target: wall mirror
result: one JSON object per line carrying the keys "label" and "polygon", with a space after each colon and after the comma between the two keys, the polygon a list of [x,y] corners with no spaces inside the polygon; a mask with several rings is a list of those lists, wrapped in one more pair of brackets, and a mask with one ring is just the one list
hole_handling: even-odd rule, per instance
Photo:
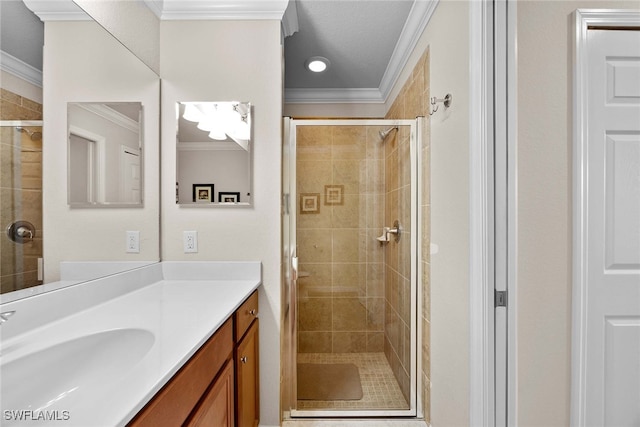
{"label": "wall mirror", "polygon": [[[61,13],[70,13],[75,18],[61,21],[49,18],[60,14],[58,2],[24,1],[0,2],[3,36],[9,32],[12,36],[3,38],[3,53],[7,41],[14,40],[13,56],[27,63],[33,50],[42,52],[44,41],[44,27],[47,26],[47,48],[50,52],[45,58],[45,79],[40,90],[44,96],[48,118],[44,123],[31,117],[2,117],[2,145],[18,148],[1,152],[0,161],[4,179],[6,166],[20,184],[8,189],[0,218],[4,231],[0,237],[2,264],[0,271],[0,303],[6,303],[155,262],[160,259],[159,148],[159,76],[100,25],[72,3]],[[143,151],[140,155],[140,201],[120,203],[121,209],[76,209],[70,206],[66,189],[68,185],[68,145],[69,127],[67,116],[72,105],[110,109],[138,124]],[[128,230],[139,231],[139,253],[127,253],[126,234]],[[105,11],[116,17],[123,13],[124,1],[105,2]],[[29,148],[37,145],[43,149],[36,154],[27,150],[25,156],[20,157],[20,146]],[[35,185],[33,179],[23,179],[16,170],[41,177]],[[12,240],[5,228],[12,223],[19,238]],[[18,94],[19,89],[8,89],[9,79],[1,79],[0,87]],[[116,171],[119,166],[106,163],[106,174]],[[129,26],[132,33],[144,34],[143,28]],[[34,231],[21,226],[25,222],[32,224]],[[10,113],[11,108],[3,109],[1,113]],[[142,111],[143,121],[135,111]],[[110,201],[107,189],[104,200]],[[40,39],[34,38],[40,28]]]}
{"label": "wall mirror", "polygon": [[250,206],[252,202],[251,191],[251,149],[252,143],[251,104],[247,102],[178,102],[177,107],[177,127],[176,204],[192,206],[222,206],[226,207],[241,206]]}
{"label": "wall mirror", "polygon": [[143,111],[141,102],[105,103],[67,103],[68,141],[68,202],[71,207],[99,207],[142,206],[142,127]]}

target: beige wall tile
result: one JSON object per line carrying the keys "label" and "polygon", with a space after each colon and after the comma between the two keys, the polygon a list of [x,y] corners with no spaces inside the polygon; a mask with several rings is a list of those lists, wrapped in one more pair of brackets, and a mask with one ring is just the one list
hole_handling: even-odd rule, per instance
{"label": "beige wall tile", "polygon": [[332,230],[333,252],[332,262],[347,262],[355,263],[360,262],[360,257],[359,250],[360,246],[359,231],[356,227],[352,229],[336,229]]}
{"label": "beige wall tile", "polygon": [[298,252],[298,256],[301,263],[315,263],[330,262],[332,259],[332,237],[328,230],[320,229],[302,229],[297,232]]}
{"label": "beige wall tile", "polygon": [[366,215],[366,205],[361,205],[360,200],[360,195],[356,194],[343,194],[344,203],[341,205],[336,205],[331,207],[332,216],[332,220],[331,224],[333,229],[343,229],[341,228],[357,229],[361,227],[361,216]]}
{"label": "beige wall tile", "polygon": [[332,151],[332,159],[336,160],[355,159],[362,159],[366,158],[366,128],[361,126],[333,126]]}
{"label": "beige wall tile", "polygon": [[384,331],[384,305],[385,303],[383,298],[367,298],[366,301],[367,306],[367,310],[366,327],[367,331]]}
{"label": "beige wall tile", "polygon": [[332,278],[333,288],[333,293],[334,297],[348,296],[353,297],[361,297],[365,296],[366,288],[366,265],[359,263],[338,263],[334,262],[332,265],[333,274]]}
{"label": "beige wall tile", "polygon": [[325,184],[331,183],[344,186],[344,194],[359,194],[365,191],[366,183],[361,188],[361,176],[363,173],[361,170],[362,166],[366,166],[364,162],[360,160],[338,160],[334,159],[332,162],[332,181]]}
{"label": "beige wall tile", "polygon": [[333,353],[355,353],[366,352],[366,332],[335,332],[333,335]]}
{"label": "beige wall tile", "polygon": [[366,350],[368,352],[384,352],[384,332],[367,332],[366,337],[367,337]]}
{"label": "beige wall tile", "polygon": [[367,316],[366,307],[366,299],[362,298],[332,298],[333,322],[333,331],[366,331],[366,320]]}
{"label": "beige wall tile", "polygon": [[384,297],[384,291],[385,267],[383,263],[366,263],[366,297]]}
{"label": "beige wall tile", "polygon": [[302,353],[332,353],[332,336],[331,332],[298,332],[298,351]]}
{"label": "beige wall tile", "polygon": [[296,181],[298,193],[319,193],[323,195],[325,185],[332,184],[332,162],[329,160],[297,160],[297,176]]}
{"label": "beige wall tile", "polygon": [[303,126],[297,128],[296,142],[297,144],[297,160],[329,160],[331,157],[331,141],[332,137],[331,132],[331,127],[317,126]]}
{"label": "beige wall tile", "polygon": [[330,298],[299,298],[298,305],[298,325],[299,331],[330,331],[332,324],[332,306]]}

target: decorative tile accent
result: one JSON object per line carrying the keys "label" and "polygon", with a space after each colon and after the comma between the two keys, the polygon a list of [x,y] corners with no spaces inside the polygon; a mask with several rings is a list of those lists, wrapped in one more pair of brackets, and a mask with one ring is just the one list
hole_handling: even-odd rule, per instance
{"label": "decorative tile accent", "polygon": [[320,193],[300,193],[300,214],[315,214],[320,213]]}
{"label": "decorative tile accent", "polygon": [[344,205],[344,185],[325,185],[324,188],[325,193],[324,194],[325,197],[324,204],[329,206],[336,205]]}

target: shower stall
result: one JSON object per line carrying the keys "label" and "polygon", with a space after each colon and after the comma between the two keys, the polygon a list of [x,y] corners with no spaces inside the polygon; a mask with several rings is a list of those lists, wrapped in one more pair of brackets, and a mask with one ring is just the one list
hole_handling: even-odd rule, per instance
{"label": "shower stall", "polygon": [[421,411],[418,385],[421,359],[418,355],[420,344],[420,325],[417,320],[421,301],[419,250],[420,158],[418,151],[422,117],[415,120],[303,120],[285,119],[285,133],[283,174],[284,214],[284,274],[286,285],[283,294],[283,409],[285,417],[378,416],[420,416]]}
{"label": "shower stall", "polygon": [[0,221],[3,230],[0,239],[0,280],[1,294],[42,284],[42,217],[42,121],[2,120],[0,126]]}

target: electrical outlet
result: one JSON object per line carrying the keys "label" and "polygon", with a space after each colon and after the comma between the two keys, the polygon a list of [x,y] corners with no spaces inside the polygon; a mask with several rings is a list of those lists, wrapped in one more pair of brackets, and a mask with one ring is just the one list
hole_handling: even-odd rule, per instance
{"label": "electrical outlet", "polygon": [[184,253],[198,253],[197,236],[197,231],[184,231],[183,234]]}
{"label": "electrical outlet", "polygon": [[140,253],[140,243],[139,239],[140,233],[139,231],[126,231],[126,253]]}

